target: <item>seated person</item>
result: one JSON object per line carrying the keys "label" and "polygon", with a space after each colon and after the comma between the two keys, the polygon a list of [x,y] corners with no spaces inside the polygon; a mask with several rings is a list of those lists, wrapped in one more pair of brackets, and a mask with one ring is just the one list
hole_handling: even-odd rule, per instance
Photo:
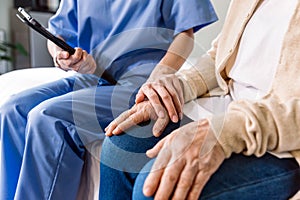
{"label": "seated person", "polygon": [[[75,199],[77,195],[84,163],[90,145],[95,141],[102,141],[104,134],[103,130],[114,117],[128,108],[139,87],[151,76],[149,81],[154,79],[165,73],[174,73],[182,64],[193,48],[193,33],[218,19],[209,0],[192,0],[188,3],[184,0],[165,1],[159,0],[144,1],[104,0],[98,1],[62,0],[58,10],[49,23],[49,30],[54,34],[59,36],[77,50],[72,56],[49,42],[49,50],[58,68],[79,72],[73,76],[62,79],[24,91],[13,96],[0,107],[0,140],[1,144],[0,189],[0,199],[56,199]],[[118,84],[112,84],[106,79],[100,77],[106,70]]]}
{"label": "seated person", "polygon": [[[244,1],[232,0],[231,4],[222,30],[209,51],[190,70],[181,70],[175,75],[167,75],[156,82],[142,88],[140,94],[152,93],[152,99],[140,101],[113,121],[106,129],[107,137],[103,144],[101,156],[100,195],[106,199],[147,199],[255,199],[266,200],[273,199],[286,200],[295,195],[300,188],[300,111],[300,88],[300,38],[299,34],[300,2],[296,0],[287,1],[275,0],[248,0]],[[169,122],[175,115],[182,120],[177,123]],[[186,115],[181,118],[182,109]],[[156,94],[163,98],[157,98]]]}

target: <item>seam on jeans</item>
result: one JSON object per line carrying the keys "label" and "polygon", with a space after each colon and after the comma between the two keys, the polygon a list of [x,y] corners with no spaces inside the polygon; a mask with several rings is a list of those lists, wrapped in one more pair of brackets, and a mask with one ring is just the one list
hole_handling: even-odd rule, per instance
{"label": "seam on jeans", "polygon": [[277,179],[288,175],[293,174],[298,171],[298,173],[300,169],[294,169],[294,170],[287,172],[279,174],[280,175],[273,176],[266,178],[261,179],[254,181],[248,182],[248,183],[237,186],[230,187],[221,191],[211,194],[207,196],[203,197],[203,199],[207,199],[218,196],[219,195],[225,192],[227,192],[238,189],[244,188],[257,184],[267,181],[269,181]]}
{"label": "seam on jeans", "polygon": [[51,186],[49,191],[49,195],[48,195],[47,199],[50,200],[54,189],[55,182],[57,181],[58,173],[60,166],[60,164],[62,160],[63,154],[62,155],[63,147],[65,143],[63,142],[61,146],[61,148],[59,154],[59,158],[56,166],[54,175]]}

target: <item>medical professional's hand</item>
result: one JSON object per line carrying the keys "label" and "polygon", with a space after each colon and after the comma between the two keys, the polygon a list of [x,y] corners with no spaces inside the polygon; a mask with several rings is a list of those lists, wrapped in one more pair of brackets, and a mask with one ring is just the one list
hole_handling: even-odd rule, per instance
{"label": "medical professional's hand", "polygon": [[192,122],[174,131],[162,140],[153,148],[147,151],[147,155],[152,158],[157,156],[151,171],[144,184],[143,191],[146,196],[151,196],[155,195],[155,199],[197,199],[205,185],[211,176],[219,167],[225,159],[225,154],[213,134],[209,134],[209,124],[207,120],[205,120],[198,122]]}
{"label": "medical professional's hand", "polygon": [[93,57],[84,50],[80,48],[74,48],[76,49],[75,54],[71,55],[66,51],[60,50],[56,51],[55,59],[55,63],[56,63],[58,67],[64,70],[73,70],[83,74],[91,74],[95,72],[96,68],[96,63]]}
{"label": "medical professional's hand", "polygon": [[142,103],[136,104],[129,110],[124,112],[118,117],[114,120],[105,128],[106,134],[106,136],[118,135],[129,128],[142,122],[143,122],[147,121],[151,119],[156,120],[154,125],[153,128],[153,135],[157,137],[161,135],[166,126],[169,122],[170,121],[165,109],[161,107],[162,115],[163,116],[158,116],[155,112],[153,107],[149,101],[143,101]]}
{"label": "medical professional's hand", "polygon": [[179,121],[182,117],[184,100],[183,95],[183,90],[179,80],[175,74],[176,71],[174,69],[164,66],[157,66],[154,70],[149,78],[146,83],[144,83],[138,92],[136,96],[136,103],[140,103],[146,99],[151,102],[157,115],[161,116],[164,112],[160,108],[165,108],[171,120],[175,123]]}

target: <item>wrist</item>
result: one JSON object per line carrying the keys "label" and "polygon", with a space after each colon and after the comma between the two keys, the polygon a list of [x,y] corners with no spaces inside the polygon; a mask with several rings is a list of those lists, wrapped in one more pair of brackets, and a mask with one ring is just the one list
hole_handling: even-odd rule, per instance
{"label": "wrist", "polygon": [[161,76],[162,75],[174,74],[178,71],[177,70],[171,67],[166,65],[158,64],[153,70],[149,77],[148,81],[154,80]]}

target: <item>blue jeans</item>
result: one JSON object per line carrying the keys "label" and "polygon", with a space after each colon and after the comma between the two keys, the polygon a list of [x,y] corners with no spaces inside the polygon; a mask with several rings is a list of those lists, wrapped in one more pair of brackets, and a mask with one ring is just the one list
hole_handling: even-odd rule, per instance
{"label": "blue jeans", "polygon": [[86,148],[91,142],[102,140],[104,136],[103,128],[107,126],[110,121],[132,105],[137,90],[147,79],[156,63],[152,62],[146,67],[137,67],[120,77],[118,85],[110,85],[102,79],[93,75],[78,75],[66,78],[27,90],[11,97],[0,109],[0,140],[1,144],[0,195],[0,200],[17,199],[33,200],[52,199],[56,200],[63,199],[76,199],[77,192],[83,167]]}
{"label": "blue jeans", "polygon": [[[225,160],[221,166],[217,171],[210,179],[203,190],[199,199],[211,199],[216,200],[233,199],[242,200],[251,199],[268,200],[272,199],[281,200],[286,200],[294,194],[300,189],[300,169],[295,159],[280,159],[268,153],[261,157],[238,155],[233,154],[230,158]],[[180,125],[179,123],[175,124],[171,123],[160,138],[156,138],[151,135],[152,122],[149,124],[143,124],[128,131],[124,135],[111,137],[104,140],[101,156],[100,185],[100,199],[109,200],[140,199],[154,199],[144,197],[142,190],[143,184],[154,161],[147,158],[145,154],[146,150],[152,147],[162,138]],[[180,124],[185,124],[191,120],[185,118]]]}

